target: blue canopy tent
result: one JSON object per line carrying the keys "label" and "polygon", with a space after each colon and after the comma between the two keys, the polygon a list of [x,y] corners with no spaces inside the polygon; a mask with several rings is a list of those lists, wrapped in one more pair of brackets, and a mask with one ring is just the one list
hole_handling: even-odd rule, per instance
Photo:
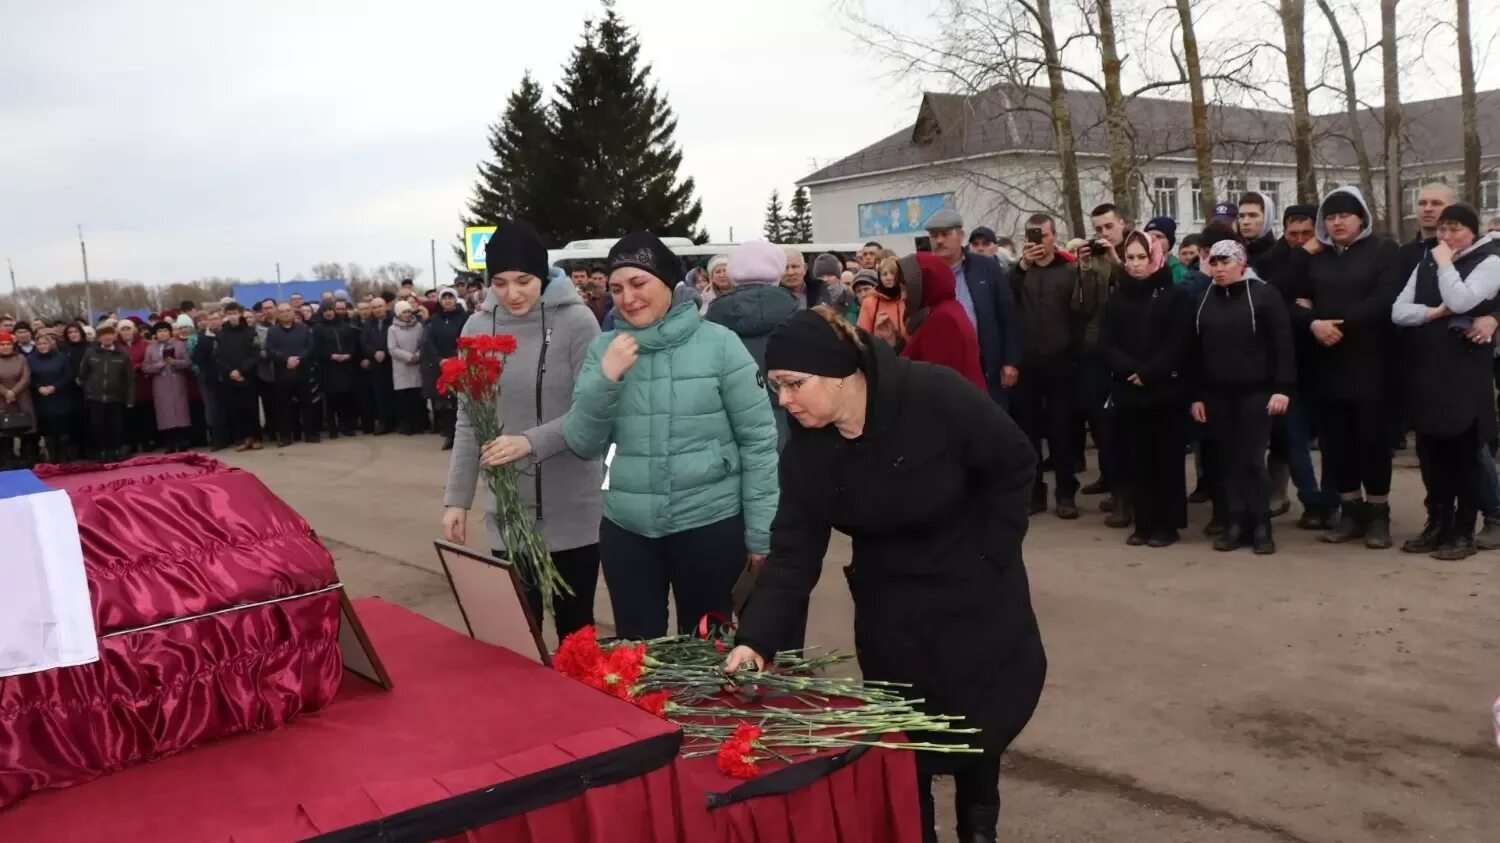
{"label": "blue canopy tent", "polygon": [[267,298],[279,301],[288,299],[295,294],[300,294],[305,302],[315,303],[320,300],[324,292],[347,291],[347,283],[342,280],[319,280],[315,281],[292,281],[279,284],[272,282],[259,282],[234,285],[231,296],[242,305],[248,307]]}

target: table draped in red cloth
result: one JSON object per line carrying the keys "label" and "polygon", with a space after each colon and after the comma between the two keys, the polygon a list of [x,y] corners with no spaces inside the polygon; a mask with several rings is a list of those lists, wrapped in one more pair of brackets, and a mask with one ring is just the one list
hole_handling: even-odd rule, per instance
{"label": "table draped in red cloth", "polygon": [[216,738],[276,727],[327,704],[337,692],[344,672],[338,647],[339,597],[331,555],[317,540],[308,523],[252,475],[198,455],[137,458],[118,465],[39,466],[34,474],[69,495],[77,522],[99,643],[99,662],[0,679],[0,808],[38,789],[67,787]]}
{"label": "table draped in red cloth", "polygon": [[97,841],[101,822],[107,822],[112,843],[168,843],[179,840],[259,843],[308,839],[502,841],[506,843],[683,843],[768,841],[774,843],[913,843],[920,839],[913,760],[909,752],[872,750],[799,789],[710,809],[711,796],[754,784],[720,775],[712,758],[683,760],[675,756],[682,736],[672,724],[503,649],[482,644],[393,605],[370,599],[355,603],[370,637],[392,676],[394,688],[385,693],[351,676],[331,705],[280,730],[219,741],[68,790],[42,793],[0,814],[0,836],[63,843]]}

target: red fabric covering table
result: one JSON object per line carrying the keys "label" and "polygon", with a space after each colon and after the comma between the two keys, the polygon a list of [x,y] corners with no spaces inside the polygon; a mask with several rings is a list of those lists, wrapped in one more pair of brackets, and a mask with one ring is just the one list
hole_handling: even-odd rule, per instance
{"label": "red fabric covering table", "polygon": [[671,724],[506,651],[477,642],[391,604],[371,598],[355,603],[371,639],[392,677],[394,689],[386,693],[350,675],[332,705],[278,730],[217,741],[69,789],[39,793],[0,813],[0,840],[72,841],[257,843],[318,838],[326,840],[585,841],[815,843],[919,840],[913,758],[906,752],[872,750],[807,785],[783,794],[750,798],[710,810],[709,795],[747,784],[718,774],[712,758],[685,760],[676,757],[681,735]]}

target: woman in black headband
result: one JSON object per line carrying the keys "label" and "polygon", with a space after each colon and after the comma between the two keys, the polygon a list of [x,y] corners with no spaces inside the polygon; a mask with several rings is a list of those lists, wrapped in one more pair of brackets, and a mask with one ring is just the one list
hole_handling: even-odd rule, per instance
{"label": "woman in black headband", "polygon": [[[1028,722],[1040,696],[1047,666],[1021,555],[1037,455],[1019,429],[988,395],[952,369],[898,358],[888,346],[852,329],[832,310],[822,306],[796,314],[772,331],[766,350],[767,381],[795,423],[781,460],[781,499],[771,531],[771,550],[743,613],[726,670],[759,668],[797,637],[834,528],[853,538],[853,563],[844,570],[857,606],[854,638],[865,678],[901,682],[934,713],[961,715],[982,734],[945,737],[983,745],[983,755],[923,754],[918,763],[925,839],[936,840],[930,778],[938,773],[955,776],[960,839],[994,841],[998,822],[1000,755]],[[945,740],[940,733],[918,736],[921,740]]]}

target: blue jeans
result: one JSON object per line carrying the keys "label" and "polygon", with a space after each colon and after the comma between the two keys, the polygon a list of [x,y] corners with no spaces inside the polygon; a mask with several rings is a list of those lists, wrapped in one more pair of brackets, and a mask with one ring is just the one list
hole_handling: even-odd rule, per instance
{"label": "blue jeans", "polygon": [[1287,414],[1273,419],[1270,452],[1272,456],[1286,462],[1292,480],[1297,489],[1299,502],[1305,507],[1336,508],[1339,504],[1339,496],[1319,484],[1318,475],[1313,466],[1310,448],[1310,434],[1307,414],[1310,408],[1305,401],[1295,398],[1290,402]]}

